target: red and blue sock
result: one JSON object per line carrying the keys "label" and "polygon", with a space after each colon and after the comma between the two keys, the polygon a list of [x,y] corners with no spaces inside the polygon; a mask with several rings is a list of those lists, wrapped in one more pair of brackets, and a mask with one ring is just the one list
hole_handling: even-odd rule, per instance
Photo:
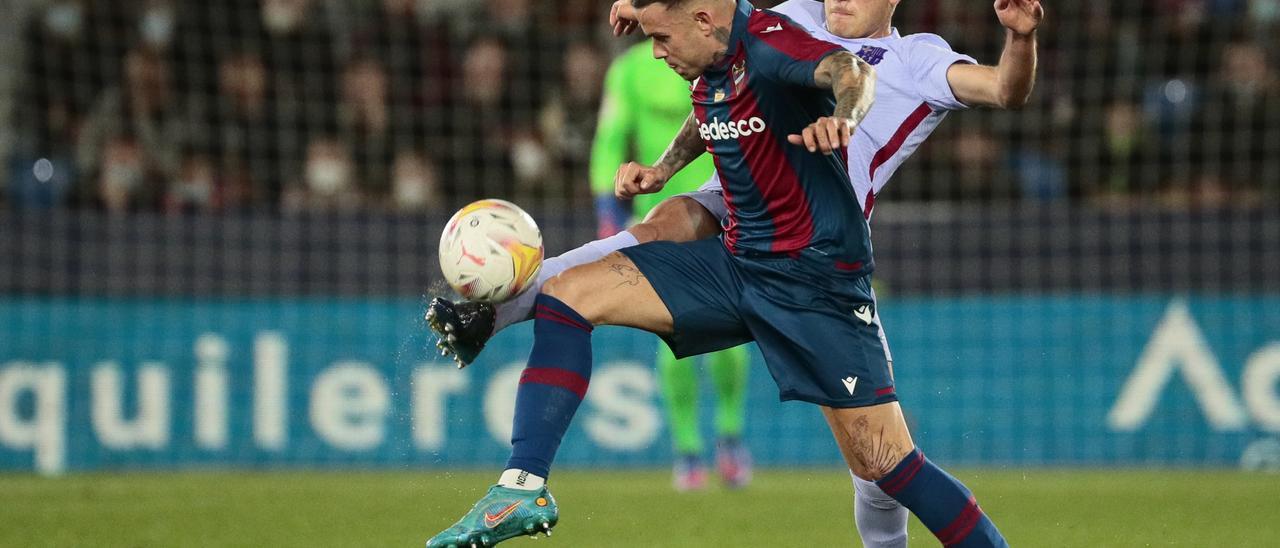
{"label": "red and blue sock", "polygon": [[917,447],[909,454],[888,474],[875,483],[887,494],[911,510],[944,546],[971,547],[1007,547],[1008,543],[978,505],[973,495],[962,483],[928,460]]}
{"label": "red and blue sock", "polygon": [[512,438],[513,449],[506,468],[523,470],[545,478],[564,435],[588,388],[592,365],[591,346],[592,324],[562,301],[543,293],[535,299],[534,343],[527,366],[521,376],[517,393]]}

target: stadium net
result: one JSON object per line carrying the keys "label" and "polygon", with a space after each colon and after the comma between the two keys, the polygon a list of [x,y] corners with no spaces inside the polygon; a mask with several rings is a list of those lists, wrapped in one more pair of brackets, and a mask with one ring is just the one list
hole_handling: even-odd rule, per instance
{"label": "stadium net", "polygon": [[[419,386],[407,371],[431,344],[412,317],[423,296],[442,290],[434,255],[440,226],[453,210],[479,197],[500,197],[520,203],[540,221],[552,255],[594,238],[598,230],[588,169],[606,69],[635,40],[611,37],[604,2],[593,0],[130,0],[19,0],[0,3],[0,154],[0,318],[0,366],[56,361],[69,367],[70,390],[83,389],[99,361],[119,361],[131,376],[149,360],[169,360],[175,386],[196,375],[195,341],[210,331],[242,337],[229,359],[252,362],[248,347],[260,333],[282,328],[307,366],[306,382],[344,356],[385,356],[391,426],[373,457],[314,433],[281,433],[295,452],[274,461],[271,434],[251,434],[264,417],[231,417],[230,435],[246,445],[219,453],[166,441],[167,455],[117,453],[99,425],[91,432],[88,403],[69,407],[69,466],[164,465],[179,462],[320,462],[486,464],[500,444],[479,433],[498,411],[452,402],[436,410],[458,420],[447,443],[420,433],[432,415],[400,397]],[[1040,74],[1031,102],[1023,110],[954,112],[899,171],[875,203],[876,284],[901,379],[927,447],[969,463],[1229,463],[1280,425],[1272,395],[1247,389],[1242,374],[1275,384],[1257,353],[1280,332],[1276,294],[1280,244],[1280,5],[1275,1],[1054,2],[1040,40]],[[903,33],[932,32],[986,64],[998,62],[1004,34],[988,4],[945,0],[900,3],[894,24]],[[753,410],[750,429],[763,463],[837,463],[815,414]],[[576,464],[655,464],[666,444],[605,435],[595,440],[612,450],[569,457]],[[318,416],[306,384],[294,383],[286,390],[287,413],[302,424]],[[620,337],[615,361],[650,363],[653,339]],[[751,405],[773,411],[775,394],[762,367],[755,367]],[[607,407],[605,427],[633,433],[647,417]],[[30,466],[12,431],[0,451],[0,468]],[[1126,401],[1126,381],[1149,361],[1154,387]],[[173,413],[197,413],[191,389],[174,388]],[[37,415],[29,396],[6,401],[20,424]],[[658,404],[654,386],[619,374],[619,383]],[[482,383],[453,380],[437,390],[481,393]],[[1165,381],[1163,363],[1201,384]],[[331,318],[342,329],[304,322],[307,314]],[[513,338],[504,351],[519,359],[524,339]],[[228,397],[248,405],[257,395],[236,389]],[[121,439],[150,439],[140,426]],[[173,439],[198,435],[174,426]]]}

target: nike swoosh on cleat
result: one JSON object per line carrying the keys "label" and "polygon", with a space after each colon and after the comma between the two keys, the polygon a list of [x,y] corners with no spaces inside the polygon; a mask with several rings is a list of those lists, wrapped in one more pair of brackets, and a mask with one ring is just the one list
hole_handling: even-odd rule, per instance
{"label": "nike swoosh on cleat", "polygon": [[508,506],[496,514],[484,513],[484,519],[486,527],[492,529],[501,523],[514,512],[521,502],[517,501],[512,503]]}

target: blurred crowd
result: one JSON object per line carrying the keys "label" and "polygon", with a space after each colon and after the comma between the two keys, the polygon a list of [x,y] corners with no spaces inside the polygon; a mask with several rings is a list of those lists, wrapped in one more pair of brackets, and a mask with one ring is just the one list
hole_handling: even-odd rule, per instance
{"label": "blurred crowd", "polygon": [[[51,0],[22,23],[24,51],[19,84],[10,119],[20,138],[8,153],[7,187],[0,197],[10,207],[84,207],[117,211],[334,210],[447,211],[476,198],[492,196],[589,212],[591,205],[586,169],[604,73],[612,56],[631,42],[609,36],[606,0],[218,0]],[[888,191],[897,199],[922,201],[1071,200],[1116,204],[1211,205],[1229,203],[1276,203],[1280,185],[1280,0],[1103,0],[1048,4],[1049,17],[1041,34],[1041,75],[1032,104],[1019,112],[955,114],[904,168]],[[1004,38],[988,3],[912,0],[901,3],[895,24],[904,32],[936,32],[985,63],[995,64]]]}
{"label": "blurred crowd", "polygon": [[[1047,18],[1040,34],[1040,72],[1031,104],[1020,111],[954,115],[943,124],[917,159],[907,163],[891,189],[895,197],[977,201],[1007,198],[1028,201],[1074,200],[1103,206],[1187,208],[1235,205],[1274,206],[1280,202],[1280,44],[1280,0],[1103,0],[1083,2],[1046,2]],[[941,34],[957,49],[993,65],[1003,44],[997,30],[976,33],[973,29],[996,29],[992,13],[971,3],[940,0],[901,3],[897,25]]]}
{"label": "blurred crowd", "polygon": [[58,0],[36,13],[25,25],[25,76],[13,116],[23,135],[10,163],[10,200],[20,205],[67,204],[116,210],[341,209],[429,210],[446,208],[483,196],[590,204],[584,173],[601,83],[610,56],[598,46],[607,14],[593,1],[490,0],[430,11],[421,1],[325,2],[320,0],[120,1]]}

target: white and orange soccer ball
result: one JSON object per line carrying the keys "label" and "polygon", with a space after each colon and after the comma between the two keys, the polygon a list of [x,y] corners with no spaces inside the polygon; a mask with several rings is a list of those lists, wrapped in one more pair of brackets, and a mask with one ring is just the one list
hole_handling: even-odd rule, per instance
{"label": "white and orange soccer ball", "polygon": [[439,258],[442,272],[447,282],[465,299],[493,303],[504,302],[522,293],[533,283],[542,264],[544,253],[541,233],[532,217],[516,205],[503,200],[487,199],[469,204],[457,212],[445,226],[439,245]]}

